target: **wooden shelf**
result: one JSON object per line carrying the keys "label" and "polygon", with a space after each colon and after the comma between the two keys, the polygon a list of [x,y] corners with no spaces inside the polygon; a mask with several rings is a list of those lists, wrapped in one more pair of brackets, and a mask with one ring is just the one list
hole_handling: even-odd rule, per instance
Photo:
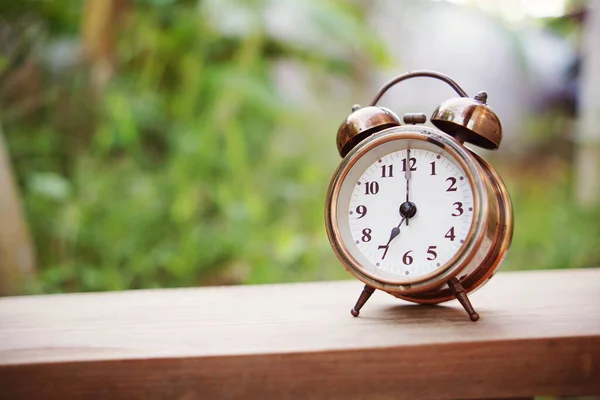
{"label": "wooden shelf", "polygon": [[377,291],[363,309],[360,318],[352,318],[349,312],[363,286],[357,281],[137,291],[0,298],[0,398],[72,398],[85,397],[117,399],[150,398],[188,399],[245,398],[300,398],[321,399],[388,398],[400,399],[510,397],[541,395],[579,395],[600,394],[600,269],[498,273],[485,288],[469,296],[482,319],[474,324],[456,301],[440,306],[412,305]]}

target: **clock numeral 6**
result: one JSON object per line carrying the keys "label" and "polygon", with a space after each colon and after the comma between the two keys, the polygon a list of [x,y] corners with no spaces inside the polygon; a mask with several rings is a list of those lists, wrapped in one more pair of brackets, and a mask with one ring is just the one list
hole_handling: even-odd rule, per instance
{"label": "clock numeral 6", "polygon": [[412,251],[411,249],[404,254],[402,258],[402,262],[406,265],[409,265],[413,263],[413,258],[409,253],[413,252]]}
{"label": "clock numeral 6", "polygon": [[370,228],[366,228],[362,230],[362,233],[363,235],[361,239],[363,242],[369,242],[371,239],[371,235],[372,231]]}
{"label": "clock numeral 6", "polygon": [[427,252],[430,256],[427,257],[427,260],[435,260],[437,257],[437,253],[435,252],[435,248],[436,250],[437,246],[429,246]]}
{"label": "clock numeral 6", "polygon": [[377,194],[379,190],[379,185],[377,181],[367,182],[369,181],[365,182],[365,194],[368,195],[373,194]]}

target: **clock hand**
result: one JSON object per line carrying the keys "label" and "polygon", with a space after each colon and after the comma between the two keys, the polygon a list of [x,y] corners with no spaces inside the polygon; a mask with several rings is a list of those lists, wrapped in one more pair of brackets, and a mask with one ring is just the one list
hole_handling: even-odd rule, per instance
{"label": "clock hand", "polygon": [[396,227],[392,228],[389,239],[386,245],[386,247],[389,246],[389,245],[394,238],[399,235],[401,226],[406,220],[408,223],[408,220],[403,216],[402,220],[400,222]]}
{"label": "clock hand", "polygon": [[384,250],[384,252],[381,259],[385,259],[385,257],[389,248],[389,246],[391,242],[395,237],[399,235],[400,231],[400,226],[405,222],[403,221],[408,220],[403,216],[402,220],[400,222],[396,227],[392,228],[389,239],[385,245],[380,245],[378,246],[378,250]]}
{"label": "clock hand", "polygon": [[[406,191],[406,203],[409,203],[410,195],[410,187],[409,183],[411,178],[410,157],[410,149],[407,149],[407,154],[405,166]],[[407,218],[406,224],[407,226],[409,225],[409,221]]]}

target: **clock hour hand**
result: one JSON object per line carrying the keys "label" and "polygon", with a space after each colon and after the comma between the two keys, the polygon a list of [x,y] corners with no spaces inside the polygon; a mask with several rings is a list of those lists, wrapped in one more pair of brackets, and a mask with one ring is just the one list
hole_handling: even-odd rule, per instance
{"label": "clock hour hand", "polygon": [[399,235],[400,231],[400,226],[405,222],[403,221],[408,220],[403,216],[402,220],[400,222],[397,226],[392,228],[389,239],[385,245],[380,245],[378,246],[378,250],[384,250],[384,252],[382,256],[382,260],[386,258],[384,257],[386,256],[391,242],[395,237]]}
{"label": "clock hour hand", "polygon": [[389,239],[386,245],[386,246],[390,246],[389,245],[394,238],[399,235],[401,226],[405,221],[409,222],[408,221],[405,217],[403,217],[399,224],[396,227],[392,228]]}

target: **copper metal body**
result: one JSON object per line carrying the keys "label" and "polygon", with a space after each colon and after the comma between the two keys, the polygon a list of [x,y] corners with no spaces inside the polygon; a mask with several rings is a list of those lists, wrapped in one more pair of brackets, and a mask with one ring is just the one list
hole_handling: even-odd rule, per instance
{"label": "copper metal body", "polygon": [[488,95],[482,92],[473,99],[464,97],[452,98],[443,102],[433,113],[430,119],[433,124],[441,130],[456,137],[460,137],[465,141],[486,149],[495,150],[500,146],[502,136],[501,134],[502,130],[500,121],[496,114],[485,103]]}
{"label": "copper metal body", "polygon": [[[416,71],[399,77],[391,81],[381,89],[369,107],[356,109],[340,127],[337,138],[338,149],[344,159],[336,171],[330,184],[326,201],[326,226],[330,244],[346,269],[366,285],[351,313],[356,317],[375,289],[383,290],[399,298],[418,303],[433,304],[455,299],[459,300],[473,321],[480,319],[466,295],[479,288],[489,280],[500,266],[506,255],[512,239],[513,227],[512,206],[509,195],[500,177],[487,162],[464,146],[463,141],[489,149],[497,149],[501,142],[501,124],[495,113],[485,103],[488,96],[482,91],[471,100],[457,83],[443,75],[428,71]],[[426,141],[442,148],[452,156],[462,167],[473,188],[474,204],[473,222],[464,244],[452,259],[438,269],[427,275],[395,282],[371,276],[350,253],[343,243],[337,220],[337,207],[340,190],[346,176],[357,161],[372,149],[390,142],[408,139]],[[393,112],[374,107],[386,90],[401,81],[412,77],[431,77],[446,81],[461,97],[446,100],[434,111],[431,120],[439,130],[423,126],[402,126]],[[424,122],[420,114],[407,114],[405,121],[415,124]]]}
{"label": "copper metal body", "polygon": [[366,107],[359,108],[347,117],[338,130],[337,137],[337,147],[340,154],[343,157],[357,144],[374,133],[393,126],[399,126],[400,122],[397,117],[389,110],[377,107]]}

